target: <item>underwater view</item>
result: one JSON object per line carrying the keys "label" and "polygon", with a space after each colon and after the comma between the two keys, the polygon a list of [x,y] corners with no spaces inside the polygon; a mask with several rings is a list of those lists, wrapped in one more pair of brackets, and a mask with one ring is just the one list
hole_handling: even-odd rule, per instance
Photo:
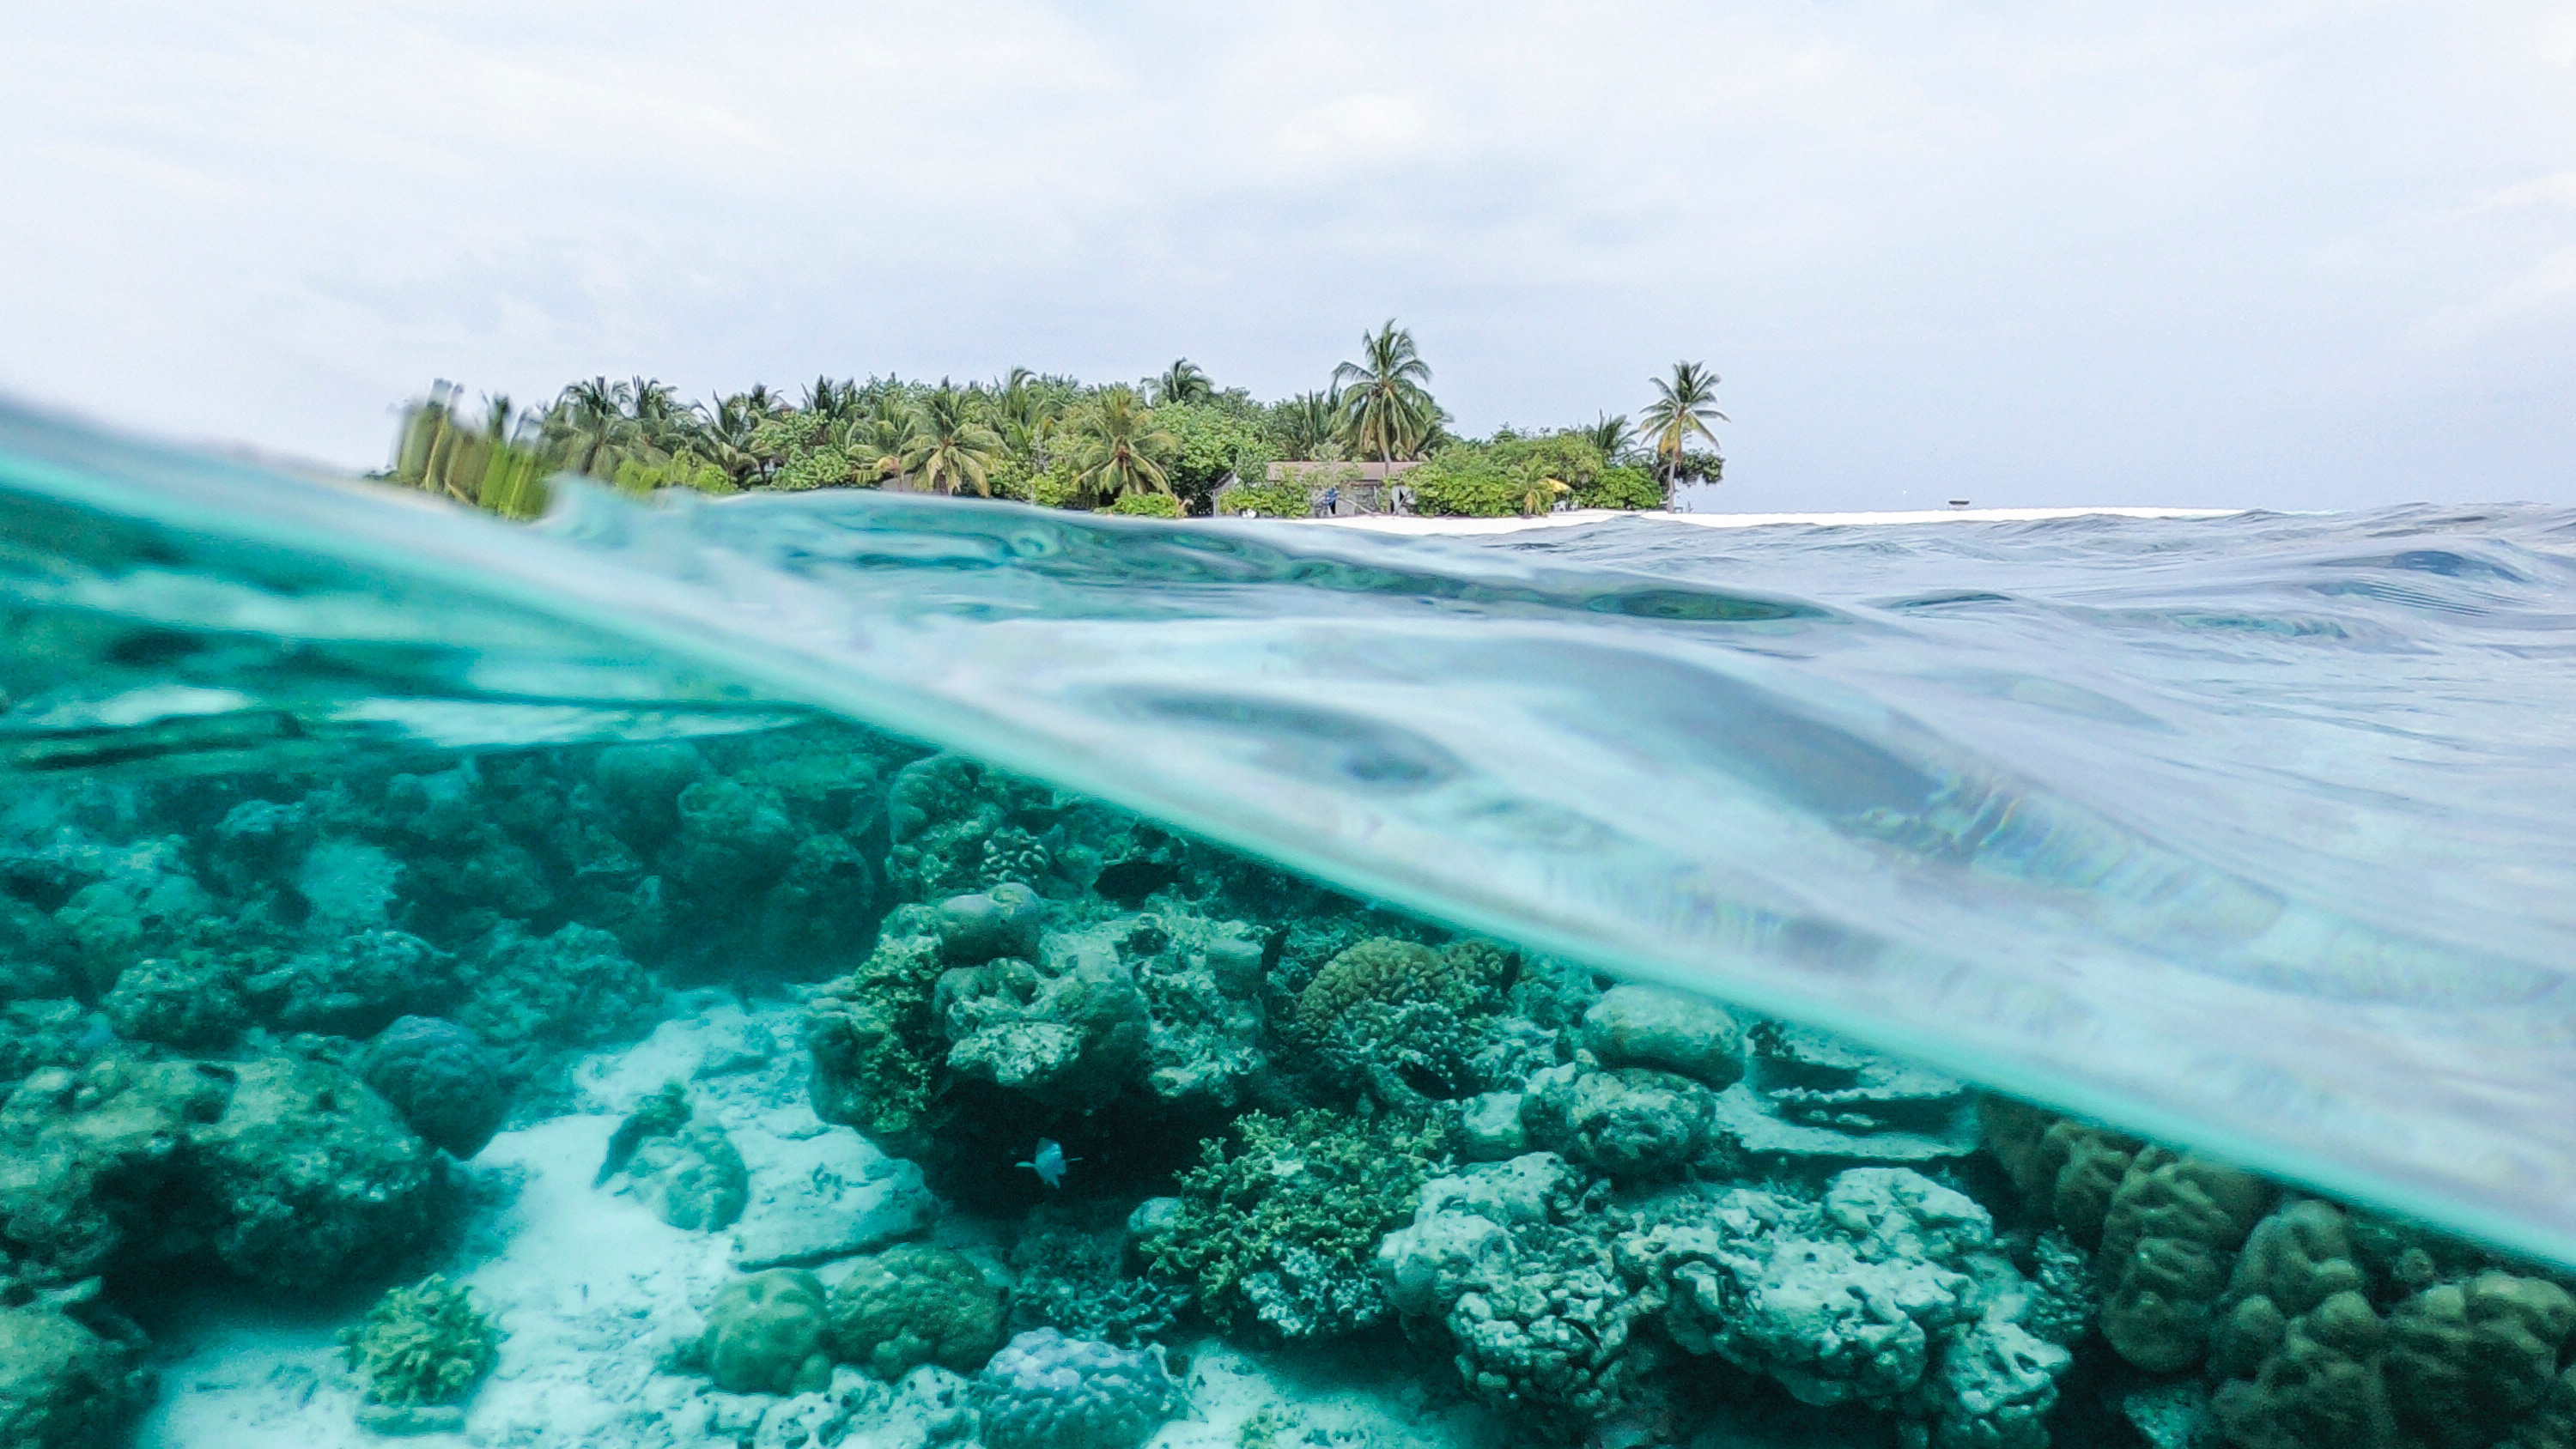
{"label": "underwater view", "polygon": [[379,489],[160,450],[0,410],[0,1449],[450,1445],[655,1449],[1400,1449],[2576,1449],[2576,1043],[2569,616],[2576,515],[2545,509],[1715,529],[1672,519],[1400,541],[1286,522],[1112,518],[873,492],[648,504],[568,485],[526,526]]}

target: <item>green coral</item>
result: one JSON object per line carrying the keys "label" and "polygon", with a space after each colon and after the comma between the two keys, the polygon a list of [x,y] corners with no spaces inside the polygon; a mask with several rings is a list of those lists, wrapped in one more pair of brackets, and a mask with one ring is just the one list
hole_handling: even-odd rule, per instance
{"label": "green coral", "polygon": [[943,969],[940,943],[921,908],[909,906],[890,917],[878,945],[855,972],[824,985],[808,1003],[807,1043],[816,1065],[810,1088],[818,1116],[853,1126],[897,1155],[914,1155],[927,1146],[928,1123],[946,1051],[933,1014],[933,998]]}
{"label": "green coral", "polygon": [[950,1249],[907,1243],[859,1261],[829,1295],[829,1338],[834,1355],[891,1382],[921,1364],[934,1363],[960,1374],[978,1370],[1004,1342],[1005,1312],[1003,1298],[970,1260]]}
{"label": "green coral", "polygon": [[1374,937],[1341,950],[1315,974],[1298,997],[1296,1031],[1310,1049],[1322,1083],[1332,1093],[1410,1112],[1426,1111],[1430,1101],[1468,1095],[1480,1087],[1473,1061],[1488,1045],[1503,1005],[1500,991],[1512,958],[1486,942],[1462,941],[1438,948],[1391,937]]}
{"label": "green coral", "polygon": [[1072,1336],[1131,1348],[1169,1337],[1192,1304],[1192,1288],[1157,1277],[1130,1273],[1126,1225],[1087,1226],[1071,1211],[1046,1202],[1035,1209],[1007,1260],[1016,1278],[1010,1304],[1014,1332],[1049,1326]]}
{"label": "green coral", "polygon": [[1444,1124],[1392,1120],[1364,1121],[1320,1109],[1282,1118],[1255,1111],[1236,1120],[1240,1143],[1231,1150],[1221,1138],[1204,1143],[1202,1166],[1182,1174],[1176,1219],[1151,1249],[1157,1270],[1196,1284],[1202,1309],[1223,1327],[1259,1321],[1288,1338],[1304,1338],[1366,1326],[1386,1313],[1383,1291],[1370,1268],[1379,1239],[1410,1216],[1417,1191],[1450,1154],[1450,1132]]}
{"label": "green coral", "polygon": [[1421,943],[1376,936],[1338,952],[1300,992],[1297,1015],[1299,1026],[1312,1033],[1328,1032],[1346,1012],[1365,1004],[1435,1003],[1463,1013],[1488,1004],[1507,971],[1510,957],[1490,944],[1463,940],[1435,950]]}
{"label": "green coral", "polygon": [[489,1317],[474,1306],[470,1291],[435,1274],[414,1287],[391,1289],[371,1308],[360,1326],[342,1330],[339,1336],[344,1362],[365,1380],[369,1400],[386,1405],[439,1405],[460,1402],[492,1367],[502,1335]]}

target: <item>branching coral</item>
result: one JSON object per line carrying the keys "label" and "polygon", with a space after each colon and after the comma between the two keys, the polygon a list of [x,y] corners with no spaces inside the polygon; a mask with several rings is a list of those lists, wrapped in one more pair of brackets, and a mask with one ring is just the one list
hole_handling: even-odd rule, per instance
{"label": "branching coral", "polygon": [[1163,1278],[1129,1271],[1128,1227],[1088,1228],[1043,1204],[1032,1215],[1008,1258],[1016,1278],[1011,1298],[1011,1321],[1016,1330],[1050,1326],[1075,1336],[1130,1347],[1167,1338],[1190,1307],[1193,1295],[1188,1286]]}
{"label": "branching coral", "polygon": [[415,1286],[391,1289],[370,1309],[359,1326],[342,1330],[339,1336],[344,1361],[361,1376],[372,1402],[396,1406],[450,1404],[462,1400],[492,1367],[502,1335],[490,1318],[474,1305],[469,1289],[434,1275]]}

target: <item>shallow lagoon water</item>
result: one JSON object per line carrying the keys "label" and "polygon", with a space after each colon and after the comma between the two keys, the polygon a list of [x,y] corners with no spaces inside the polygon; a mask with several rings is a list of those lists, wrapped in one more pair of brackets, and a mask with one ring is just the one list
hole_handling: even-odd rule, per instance
{"label": "shallow lagoon water", "polygon": [[[579,495],[534,531],[11,419],[0,420],[9,636],[5,750],[14,1076],[8,1190],[56,1204],[7,1227],[17,1297],[165,1369],[152,1443],[335,1442],[365,1406],[330,1342],[384,1286],[441,1270],[473,1285],[506,1333],[461,1422],[482,1443],[1015,1442],[998,1369],[924,1364],[873,1378],[827,1341],[821,1381],[734,1395],[686,1351],[742,1272],[814,1272],[825,1296],[895,1243],[935,1244],[1018,1294],[1008,1326],[1154,1344],[1192,1389],[1163,1443],[1237,1435],[1261,1411],[1281,1438],[1565,1442],[2149,1442],[2174,1423],[2245,1444],[2556,1442],[2551,1390],[2576,1316],[2545,1268],[2400,1225],[2387,1210],[2550,1262],[2572,1259],[2564,998],[2575,866],[2565,825],[2567,517],[2544,510],[1712,532],[1639,522],[1470,543],[1387,542],[1274,526],[1132,524],[870,495],[650,509]],[[1313,1183],[1335,1211],[1394,1195],[1299,1249],[1164,1248],[1126,1213],[1189,1186],[1205,1143],[1298,1177],[1349,1144],[1422,1180]],[[418,1140],[455,1132],[382,1066],[398,1017],[461,1022],[511,1096],[462,1166]],[[145,1192],[102,1124],[183,1065],[216,1083]],[[1727,1028],[1626,1027],[1602,969],[1726,1002]],[[347,1093],[375,1115],[317,1146],[277,1126]],[[1534,1209],[1469,1209],[1545,1167]],[[646,1166],[591,1178],[624,1122]],[[1060,1187],[1021,1167],[1046,1138],[1070,1160]],[[2075,1122],[1978,1099],[1963,1082],[2081,1114]],[[663,1073],[683,1081],[681,1121],[647,1120]],[[287,1322],[247,1330],[240,1301],[284,1296]],[[596,1223],[597,1262],[540,1246]],[[2216,1156],[2144,1157],[2125,1130]],[[309,1148],[331,1168],[283,1181],[277,1163]],[[1042,922],[994,925],[1025,886]]]}

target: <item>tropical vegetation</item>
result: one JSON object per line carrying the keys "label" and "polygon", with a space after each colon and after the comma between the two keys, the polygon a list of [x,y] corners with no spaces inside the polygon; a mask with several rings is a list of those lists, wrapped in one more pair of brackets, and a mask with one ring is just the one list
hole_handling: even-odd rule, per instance
{"label": "tropical vegetation", "polygon": [[546,478],[569,473],[639,496],[677,489],[708,495],[883,487],[1165,518],[1225,512],[1304,517],[1328,487],[1391,478],[1415,512],[1471,516],[1541,513],[1560,507],[1639,509],[1664,506],[1680,483],[1718,480],[1716,375],[1697,362],[1677,363],[1635,415],[1600,413],[1592,423],[1462,438],[1431,392],[1433,374],[1412,333],[1390,318],[1334,369],[1328,386],[1269,402],[1223,386],[1187,357],[1136,383],[1095,384],[1021,368],[993,381],[817,378],[790,393],[764,385],[694,403],[657,379],[594,377],[570,384],[538,409],[490,396],[469,407],[458,387],[442,381],[406,410],[387,479],[514,518],[535,517],[547,504]]}

